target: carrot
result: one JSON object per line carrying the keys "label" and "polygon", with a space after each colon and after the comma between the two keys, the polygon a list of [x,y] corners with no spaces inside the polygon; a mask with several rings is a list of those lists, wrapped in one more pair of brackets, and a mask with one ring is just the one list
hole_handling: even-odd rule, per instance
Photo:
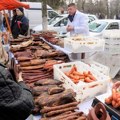
{"label": "carrot", "polygon": [[88,76],[88,72],[83,72],[84,76],[88,77],[86,76]]}
{"label": "carrot", "polygon": [[73,74],[69,74],[69,77],[72,79],[74,79],[74,75]]}
{"label": "carrot", "polygon": [[114,107],[116,103],[113,99],[112,102],[112,106]]}
{"label": "carrot", "polygon": [[75,84],[79,82],[79,80],[72,79],[72,80]]}
{"label": "carrot", "polygon": [[76,75],[77,76],[74,76],[75,81],[76,80],[79,80],[80,78],[80,77]]}
{"label": "carrot", "polygon": [[120,105],[120,100],[119,102],[119,107]]}
{"label": "carrot", "polygon": [[74,70],[73,74],[76,75],[80,76],[83,75],[82,73],[75,71]]}
{"label": "carrot", "polygon": [[76,71],[74,67],[75,66],[73,66],[70,71],[69,73],[71,74],[75,71]]}
{"label": "carrot", "polygon": [[89,71],[88,70],[88,74],[92,75],[93,74]]}
{"label": "carrot", "polygon": [[119,102],[120,100],[120,98],[117,97],[117,102]]}
{"label": "carrot", "polygon": [[85,79],[85,76],[81,75],[80,77],[79,75],[79,79]]}
{"label": "carrot", "polygon": [[91,80],[95,81],[97,79],[92,75],[88,75],[88,76]]}
{"label": "carrot", "polygon": [[112,107],[117,108],[119,107],[119,103],[116,102],[114,106]]}
{"label": "carrot", "polygon": [[75,76],[72,74],[69,75],[71,79],[79,80],[79,76]]}
{"label": "carrot", "polygon": [[105,99],[105,103],[110,104],[112,103],[112,96],[109,97]]}
{"label": "carrot", "polygon": [[117,92],[116,95],[117,98],[120,98],[120,93]]}
{"label": "carrot", "polygon": [[117,100],[116,91],[115,89],[112,89],[112,92],[113,100],[117,101],[115,100]]}
{"label": "carrot", "polygon": [[75,71],[77,71],[77,67],[75,65],[73,66]]}
{"label": "carrot", "polygon": [[94,81],[92,80],[88,77],[87,77],[84,79],[86,80],[84,81],[89,83]]}
{"label": "carrot", "polygon": [[69,75],[69,72],[65,72],[64,74],[69,77],[70,73]]}
{"label": "carrot", "polygon": [[111,104],[112,101],[108,98],[106,98],[105,101],[106,104]]}
{"label": "carrot", "polygon": [[81,79],[78,81],[82,81],[85,82],[85,79]]}

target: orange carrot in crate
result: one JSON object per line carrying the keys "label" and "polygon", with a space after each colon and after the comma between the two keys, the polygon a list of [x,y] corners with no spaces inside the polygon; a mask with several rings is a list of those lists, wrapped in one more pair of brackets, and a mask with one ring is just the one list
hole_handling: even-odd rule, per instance
{"label": "orange carrot in crate", "polygon": [[114,107],[116,103],[113,99],[112,102],[112,106]]}
{"label": "orange carrot in crate", "polygon": [[117,98],[116,94],[116,90],[114,89],[112,89],[112,92],[113,100],[115,100],[115,102]]}
{"label": "orange carrot in crate", "polygon": [[79,79],[85,79],[85,77],[86,76],[83,75],[79,76]]}
{"label": "orange carrot in crate", "polygon": [[74,71],[73,74],[76,75],[80,76],[83,75],[83,74],[77,71]]}
{"label": "orange carrot in crate", "polygon": [[120,105],[120,100],[119,102],[119,107]]}
{"label": "orange carrot in crate", "polygon": [[74,66],[73,66],[69,73],[71,74],[72,73],[75,71],[76,71],[76,67]]}
{"label": "orange carrot in crate", "polygon": [[105,99],[105,103],[110,104],[112,103],[112,96],[109,97]]}
{"label": "orange carrot in crate", "polygon": [[78,80],[79,80],[79,76],[75,76],[72,74],[69,75],[71,79]]}
{"label": "orange carrot in crate", "polygon": [[88,75],[88,76],[91,80],[95,81],[97,79],[92,75]]}
{"label": "orange carrot in crate", "polygon": [[77,71],[77,67],[75,65],[73,66],[75,71]]}
{"label": "orange carrot in crate", "polygon": [[117,99],[120,98],[120,92],[117,92],[116,95]]}
{"label": "orange carrot in crate", "polygon": [[118,97],[117,100],[118,103],[120,101],[120,97]]}
{"label": "orange carrot in crate", "polygon": [[119,103],[116,102],[114,106],[114,108],[118,108],[119,107]]}
{"label": "orange carrot in crate", "polygon": [[87,76],[89,75],[88,72],[83,72],[84,76],[88,77]]}
{"label": "orange carrot in crate", "polygon": [[74,79],[74,75],[73,74],[69,74],[69,77],[72,79]]}
{"label": "orange carrot in crate", "polygon": [[79,82],[79,80],[72,79],[72,80],[75,84]]}
{"label": "orange carrot in crate", "polygon": [[89,71],[88,70],[88,74],[92,75],[93,74]]}
{"label": "orange carrot in crate", "polygon": [[80,79],[79,76],[74,76],[74,77],[75,80],[79,80]]}
{"label": "orange carrot in crate", "polygon": [[87,81],[89,83],[94,81],[92,80],[88,77],[87,77],[84,79],[86,83]]}
{"label": "orange carrot in crate", "polygon": [[65,72],[64,74],[69,77],[70,73],[69,75],[69,72]]}

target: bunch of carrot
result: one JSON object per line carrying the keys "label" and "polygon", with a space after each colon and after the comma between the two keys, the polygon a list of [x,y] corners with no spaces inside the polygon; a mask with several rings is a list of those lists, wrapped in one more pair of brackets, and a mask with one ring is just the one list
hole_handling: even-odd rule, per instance
{"label": "bunch of carrot", "polygon": [[[114,108],[120,108],[120,81],[116,83],[115,83],[115,85],[114,84],[112,89],[112,95],[105,99],[105,102],[106,104],[111,104]],[[116,87],[116,86],[118,86]],[[115,87],[114,87],[115,86]]]}
{"label": "bunch of carrot", "polygon": [[77,67],[74,65],[71,69],[70,71],[66,72],[65,71],[65,75],[71,79],[74,83],[79,83],[77,82],[81,81],[89,83],[95,81],[96,79],[92,74],[90,71],[78,72]]}

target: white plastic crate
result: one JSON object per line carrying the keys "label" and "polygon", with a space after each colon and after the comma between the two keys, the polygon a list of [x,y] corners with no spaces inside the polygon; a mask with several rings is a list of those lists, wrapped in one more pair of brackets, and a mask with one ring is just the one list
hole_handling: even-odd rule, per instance
{"label": "white plastic crate", "polygon": [[120,54],[120,30],[109,30],[105,31],[105,33],[103,34],[103,38],[105,41],[105,52],[109,53],[110,54]]}
{"label": "white plastic crate", "polygon": [[120,53],[119,55],[117,54],[109,54],[105,52],[99,52],[101,53],[97,53],[93,55],[90,59],[97,62],[106,66],[108,66],[108,67],[110,70],[109,74],[111,78],[114,78],[117,74],[120,69]]}
{"label": "white plastic crate", "polygon": [[88,36],[90,37],[83,37],[83,39],[79,40],[74,40],[74,38],[73,37],[67,38],[64,39],[64,48],[69,51],[75,53],[89,52],[102,51],[104,50],[105,42],[103,39],[95,38],[96,37],[92,37]]}
{"label": "white plastic crate", "polygon": [[[92,68],[88,65],[84,63],[79,61],[80,62],[74,62],[66,63],[55,65],[54,66],[54,79],[62,81],[64,84],[63,86],[67,89],[71,88],[72,89],[76,92],[76,100],[79,101],[83,101],[90,98],[95,97],[95,96],[103,93],[107,91],[108,84],[110,79],[109,77],[101,73],[93,68]],[[75,64],[79,72],[87,71],[91,71],[91,73],[95,76],[97,80],[93,82],[89,83],[86,83],[81,81],[77,84],[76,84],[69,78],[63,73],[66,72],[70,71],[70,70]]]}
{"label": "white plastic crate", "polygon": [[93,68],[103,74],[109,76],[110,70],[110,68],[104,65],[94,61],[93,60],[90,64],[89,62],[89,66]]}
{"label": "white plastic crate", "polygon": [[104,38],[105,40],[105,44],[108,45],[120,45],[120,38],[114,38],[116,39],[110,38]]}
{"label": "white plastic crate", "polygon": [[105,48],[105,52],[108,52],[110,54],[120,54],[120,45],[107,45],[106,43]]}

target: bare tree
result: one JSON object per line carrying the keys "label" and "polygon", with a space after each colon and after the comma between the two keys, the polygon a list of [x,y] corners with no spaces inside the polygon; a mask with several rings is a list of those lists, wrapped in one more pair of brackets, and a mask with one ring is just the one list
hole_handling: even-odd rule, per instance
{"label": "bare tree", "polygon": [[85,9],[86,0],[77,0],[77,5],[78,9],[84,11]]}
{"label": "bare tree", "polygon": [[109,18],[110,17],[109,12],[110,11],[109,8],[110,10],[109,6],[109,2],[110,1],[106,0],[106,4],[107,12],[107,18]]}
{"label": "bare tree", "polygon": [[[62,6],[63,8],[63,4],[68,4],[74,2],[77,4],[78,9],[83,11],[83,12],[95,14],[99,14],[101,13],[107,16],[107,18],[113,18],[114,15],[119,14],[120,14],[120,0],[46,0],[48,5],[50,5],[52,8],[57,9]],[[33,2],[38,1],[45,1],[43,0],[27,0],[30,1],[35,1]]]}
{"label": "bare tree", "polygon": [[47,31],[47,0],[43,0],[42,3],[42,24],[44,32],[46,29]]}
{"label": "bare tree", "polygon": [[120,6],[120,0],[111,0],[110,5],[110,17],[113,18],[114,18],[114,16],[120,15],[120,8],[119,10]]}

